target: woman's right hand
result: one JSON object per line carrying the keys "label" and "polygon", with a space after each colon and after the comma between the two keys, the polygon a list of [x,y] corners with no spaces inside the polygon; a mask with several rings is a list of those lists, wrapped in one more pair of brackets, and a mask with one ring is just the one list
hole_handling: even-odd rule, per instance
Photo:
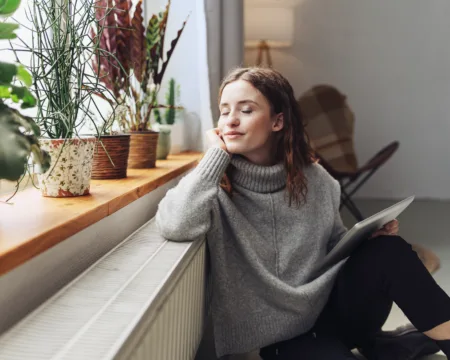
{"label": "woman's right hand", "polygon": [[225,151],[228,152],[225,142],[224,142],[222,137],[218,128],[213,128],[215,129],[208,130],[206,133],[206,141],[207,149],[214,147],[219,147]]}

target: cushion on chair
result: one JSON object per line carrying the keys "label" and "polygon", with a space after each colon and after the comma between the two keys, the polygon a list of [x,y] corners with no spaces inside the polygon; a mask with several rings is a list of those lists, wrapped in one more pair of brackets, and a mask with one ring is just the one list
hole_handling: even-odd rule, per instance
{"label": "cushion on chair", "polygon": [[298,104],[303,117],[312,148],[333,168],[339,171],[346,172],[353,172],[357,170],[358,166],[353,144],[354,124],[354,115],[347,103],[345,95],[341,94],[336,88],[328,85],[318,85],[305,92],[298,100]]}

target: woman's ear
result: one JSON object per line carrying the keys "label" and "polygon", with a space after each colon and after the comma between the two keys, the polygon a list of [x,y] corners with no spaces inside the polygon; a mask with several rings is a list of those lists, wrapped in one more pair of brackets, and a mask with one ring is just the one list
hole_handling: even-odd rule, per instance
{"label": "woman's ear", "polygon": [[283,129],[284,125],[284,117],[283,113],[278,113],[280,114],[275,115],[275,119],[272,125],[272,131],[277,132]]}

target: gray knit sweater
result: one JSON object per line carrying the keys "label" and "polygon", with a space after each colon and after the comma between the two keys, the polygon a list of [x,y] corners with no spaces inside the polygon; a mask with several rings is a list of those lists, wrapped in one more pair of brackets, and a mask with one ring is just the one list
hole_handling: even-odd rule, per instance
{"label": "gray knit sweater", "polygon": [[[169,190],[159,205],[156,220],[162,235],[169,240],[179,241],[194,240],[205,234],[210,252],[213,283],[212,311],[216,351],[218,356],[246,352],[299,335],[311,329],[327,300],[342,261],[317,278],[311,279],[311,271],[315,263],[324,256],[340,239],[346,230],[339,215],[340,188],[338,183],[318,164],[311,165],[304,169],[308,184],[307,202],[299,207],[288,205],[285,189],[286,183],[286,173],[283,165],[265,166],[255,165],[236,155],[232,157],[220,148],[211,148],[193,171],[180,180],[177,186]],[[231,180],[235,191],[231,198],[218,184],[231,160],[232,168]]]}

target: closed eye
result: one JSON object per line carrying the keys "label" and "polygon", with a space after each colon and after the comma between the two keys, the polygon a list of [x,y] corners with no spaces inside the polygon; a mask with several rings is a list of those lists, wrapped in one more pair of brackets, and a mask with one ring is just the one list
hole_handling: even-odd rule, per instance
{"label": "closed eye", "polygon": [[242,110],[243,113],[247,114],[251,114],[252,112],[252,110]]}

